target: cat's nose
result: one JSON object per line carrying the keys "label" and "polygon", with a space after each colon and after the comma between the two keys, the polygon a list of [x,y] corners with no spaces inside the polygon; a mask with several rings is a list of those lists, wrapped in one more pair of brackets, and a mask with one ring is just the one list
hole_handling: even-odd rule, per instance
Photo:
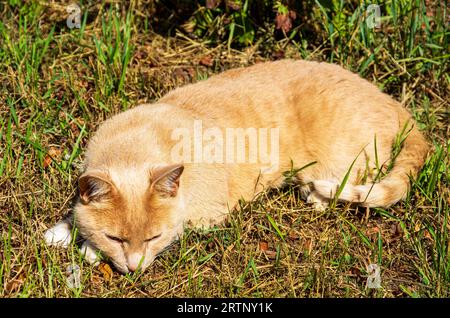
{"label": "cat's nose", "polygon": [[142,254],[138,253],[133,253],[127,257],[127,266],[129,270],[133,272],[137,270],[138,269],[142,259]]}

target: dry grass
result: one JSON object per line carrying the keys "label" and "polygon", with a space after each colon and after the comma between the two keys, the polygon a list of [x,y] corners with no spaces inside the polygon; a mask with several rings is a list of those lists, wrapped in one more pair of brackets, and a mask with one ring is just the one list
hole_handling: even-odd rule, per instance
{"label": "dry grass", "polygon": [[[361,44],[357,23],[354,31],[337,35],[324,29],[323,19],[305,20],[306,26],[317,31],[305,46],[301,40],[275,39],[238,49],[229,48],[227,43],[209,44],[205,40],[195,39],[179,31],[172,35],[155,32],[151,26],[155,18],[147,13],[155,9],[151,1],[132,2],[132,8],[117,4],[89,2],[83,7],[89,13],[81,29],[69,30],[65,25],[66,13],[62,4],[26,1],[20,4],[1,1],[0,9],[0,297],[321,297],[446,297],[450,296],[449,175],[449,118],[450,80],[448,73],[449,46],[449,30],[436,22],[428,33],[418,28],[408,53],[404,31],[421,12],[405,10],[397,25],[391,22],[367,43]],[[242,202],[224,226],[204,231],[187,230],[184,239],[172,245],[144,274],[122,275],[109,269],[107,264],[93,268],[83,261],[75,244],[68,250],[48,248],[42,242],[42,232],[70,211],[76,192],[76,180],[87,140],[102,120],[137,104],[154,101],[175,87],[200,80],[223,70],[283,56],[332,61],[358,72],[394,96],[410,109],[436,149],[405,202],[388,209],[357,209],[342,205],[319,214],[302,201],[296,186],[264,192],[252,202]],[[380,264],[382,271],[382,289],[366,289],[367,267],[370,263]],[[82,287],[73,289],[66,285],[66,267],[76,263],[81,267]],[[321,15],[316,5],[307,16]]]}

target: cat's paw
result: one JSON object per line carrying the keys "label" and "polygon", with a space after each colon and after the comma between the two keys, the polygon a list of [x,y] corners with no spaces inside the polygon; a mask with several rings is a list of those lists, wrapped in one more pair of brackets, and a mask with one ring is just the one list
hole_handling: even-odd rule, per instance
{"label": "cat's paw", "polygon": [[81,253],[84,257],[86,261],[90,264],[94,266],[97,266],[100,262],[101,258],[99,250],[93,246],[90,242],[86,240],[82,245],[81,248]]}
{"label": "cat's paw", "polygon": [[314,210],[321,212],[325,211],[326,209],[329,205],[329,200],[325,198],[319,194],[315,191],[314,191],[310,193],[307,198],[307,203],[311,203],[313,206]]}
{"label": "cat's paw", "polygon": [[59,222],[54,226],[45,232],[44,237],[45,241],[48,246],[58,246],[66,248],[68,247],[72,240],[71,227],[70,223],[66,220],[64,220]]}
{"label": "cat's paw", "polygon": [[307,201],[308,197],[311,193],[312,192],[312,188],[310,184],[306,184],[301,186],[300,187],[300,194],[302,199],[306,201]]}

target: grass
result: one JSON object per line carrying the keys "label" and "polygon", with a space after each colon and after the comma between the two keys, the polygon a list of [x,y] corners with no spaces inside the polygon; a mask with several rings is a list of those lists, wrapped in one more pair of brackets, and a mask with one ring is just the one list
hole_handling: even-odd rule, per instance
{"label": "grass", "polygon": [[[299,24],[289,34],[281,35],[270,25],[257,30],[254,42],[245,46],[234,45],[231,35],[213,45],[209,38],[196,38],[178,28],[167,30],[158,29],[161,2],[143,1],[126,4],[90,1],[80,3],[83,15],[80,29],[67,28],[65,6],[54,2],[8,0],[0,3],[0,297],[380,297],[450,297],[450,226],[449,121],[450,79],[449,75],[450,39],[448,5],[446,1],[372,1],[382,6],[382,27],[370,30],[363,17],[363,8],[357,2],[331,1],[332,7],[325,5],[325,1],[310,1],[308,8],[298,18]],[[140,103],[155,101],[170,90],[186,83],[202,80],[223,70],[281,57],[329,61],[342,65],[373,82],[408,108],[435,148],[405,201],[387,209],[357,209],[340,203],[322,212],[316,212],[300,198],[300,191],[295,185],[262,193],[251,202],[240,202],[225,225],[202,231],[187,229],[184,238],[173,245],[144,273],[120,275],[104,263],[94,268],[83,261],[76,243],[66,250],[45,247],[42,240],[43,232],[71,210],[86,142],[104,119]],[[366,289],[368,264],[378,264],[381,269],[381,289]],[[79,265],[82,285],[77,288],[68,288],[68,265]]]}

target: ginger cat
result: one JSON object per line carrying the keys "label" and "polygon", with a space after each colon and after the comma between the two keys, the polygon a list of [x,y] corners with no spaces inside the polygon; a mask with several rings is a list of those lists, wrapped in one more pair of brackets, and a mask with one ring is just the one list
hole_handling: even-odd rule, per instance
{"label": "ginger cat", "polygon": [[[125,273],[148,267],[158,254],[179,236],[188,222],[195,226],[209,226],[221,223],[240,198],[251,200],[256,193],[268,187],[280,186],[283,182],[282,172],[291,170],[292,166],[301,167],[316,162],[297,173],[296,178],[301,187],[302,196],[317,209],[324,209],[334,197],[340,184],[351,167],[349,178],[338,199],[369,207],[387,207],[406,197],[409,185],[409,176],[416,176],[423,164],[430,147],[414,125],[409,113],[397,102],[364,79],[336,65],[305,61],[282,60],[231,70],[203,81],[176,89],[152,105],[141,105],[113,117],[103,123],[90,141],[86,154],[85,171],[79,180],[79,199],[74,209],[74,222],[85,242],[82,248],[88,260],[93,263],[97,262],[98,251],[109,257],[119,271]],[[63,220],[45,233],[47,244],[67,246],[71,240],[70,232],[72,220]],[[376,177],[379,166],[390,164],[393,144],[397,135],[406,128],[407,137],[391,171],[379,181]],[[227,133],[245,132],[247,139],[233,144]],[[244,150],[248,160],[242,157],[237,159],[239,150]],[[181,140],[186,136],[193,131],[193,140]],[[259,147],[252,150],[251,141]]]}

